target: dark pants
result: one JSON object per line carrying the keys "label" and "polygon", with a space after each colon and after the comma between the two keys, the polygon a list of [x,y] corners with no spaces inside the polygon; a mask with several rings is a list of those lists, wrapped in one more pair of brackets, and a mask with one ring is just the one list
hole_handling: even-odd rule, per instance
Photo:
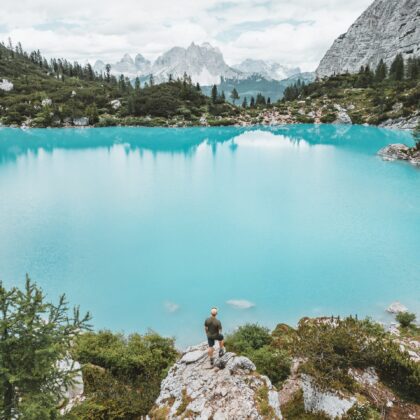
{"label": "dark pants", "polygon": [[213,347],[215,343],[215,341],[222,341],[224,338],[225,337],[221,334],[220,334],[215,338],[209,338],[208,336],[208,343],[209,347]]}

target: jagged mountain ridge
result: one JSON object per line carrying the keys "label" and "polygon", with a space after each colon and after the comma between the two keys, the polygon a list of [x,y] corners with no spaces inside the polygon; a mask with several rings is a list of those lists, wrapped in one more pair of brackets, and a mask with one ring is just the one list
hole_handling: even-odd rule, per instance
{"label": "jagged mountain ridge", "polygon": [[261,76],[267,80],[283,80],[301,72],[300,67],[293,68],[287,67],[275,62],[269,61],[250,59],[246,59],[239,64],[233,67],[248,76],[257,75]]}
{"label": "jagged mountain ridge", "polygon": [[353,24],[346,33],[338,37],[322,59],[316,73],[318,77],[326,77],[334,74],[353,73],[359,71],[360,67],[368,65],[375,67],[382,58],[389,66],[397,54],[401,53],[406,58],[420,55],[420,0],[375,0],[371,5]]}
{"label": "jagged mountain ridge", "polygon": [[[188,48],[174,47],[161,55],[152,63],[144,58],[141,54],[137,54],[134,60],[129,54],[125,54],[123,58],[115,64],[111,64],[111,72],[115,75],[123,74],[131,79],[138,76],[144,80],[153,74],[156,83],[167,81],[171,74],[173,78],[182,77],[185,73],[191,77],[194,83],[205,85],[219,84],[222,79],[245,79],[257,74],[267,80],[282,80],[301,72],[299,68],[290,68],[277,63],[260,60],[247,59],[235,67],[227,65],[220,50],[206,42],[200,45],[193,43]],[[94,66],[94,70],[100,73],[105,71],[105,63],[101,60],[97,60]]]}

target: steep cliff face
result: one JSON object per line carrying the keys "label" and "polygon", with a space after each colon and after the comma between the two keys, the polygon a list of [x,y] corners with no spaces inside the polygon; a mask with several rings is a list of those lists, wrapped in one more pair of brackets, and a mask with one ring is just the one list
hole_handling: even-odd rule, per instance
{"label": "steep cliff face", "polygon": [[362,65],[375,67],[382,58],[389,66],[399,52],[406,58],[420,55],[420,0],[375,0],[371,6],[359,17],[346,33],[337,38],[322,60],[316,72],[318,78],[347,72],[354,73],[358,71]]}

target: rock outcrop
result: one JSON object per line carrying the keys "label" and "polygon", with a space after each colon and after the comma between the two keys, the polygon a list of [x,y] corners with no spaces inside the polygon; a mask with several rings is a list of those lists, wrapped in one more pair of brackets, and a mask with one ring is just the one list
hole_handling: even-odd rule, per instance
{"label": "rock outcrop", "polygon": [[[400,160],[407,161],[412,164],[416,166],[420,166],[420,150],[415,150],[403,144],[391,144],[379,150],[378,155],[382,157],[383,160],[390,161]],[[388,312],[394,313],[403,312],[405,311],[400,309],[395,303],[393,308],[388,308]]]}
{"label": "rock outcrop", "polygon": [[0,90],[2,90],[8,92],[12,90],[14,86],[13,83],[6,79],[2,79],[0,82]]}
{"label": "rock outcrop", "polygon": [[323,413],[328,417],[333,419],[342,417],[357,401],[354,396],[346,396],[341,394],[336,391],[325,391],[316,386],[312,378],[308,375],[302,375],[301,380],[301,384],[305,409],[305,411],[315,413]]}
{"label": "rock outcrop", "polygon": [[334,74],[353,73],[358,72],[361,66],[375,67],[382,58],[389,66],[397,54],[402,53],[404,58],[420,56],[420,0],[375,0],[371,6],[361,15],[345,34],[338,37],[321,61],[316,73],[318,77],[326,77]]}
{"label": "rock outcrop", "polygon": [[254,364],[247,358],[228,352],[216,362],[216,367],[211,368],[207,353],[207,347],[205,343],[188,348],[181,358],[171,369],[161,385],[161,392],[151,413],[151,418],[184,419],[243,419],[247,418],[258,419],[282,419],[277,392],[272,385],[269,379],[256,373]]}

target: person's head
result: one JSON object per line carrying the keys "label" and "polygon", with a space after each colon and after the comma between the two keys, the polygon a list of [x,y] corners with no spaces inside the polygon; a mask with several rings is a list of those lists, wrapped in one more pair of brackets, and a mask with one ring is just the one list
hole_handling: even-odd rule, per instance
{"label": "person's head", "polygon": [[216,317],[218,312],[217,308],[213,307],[211,310],[211,316]]}

